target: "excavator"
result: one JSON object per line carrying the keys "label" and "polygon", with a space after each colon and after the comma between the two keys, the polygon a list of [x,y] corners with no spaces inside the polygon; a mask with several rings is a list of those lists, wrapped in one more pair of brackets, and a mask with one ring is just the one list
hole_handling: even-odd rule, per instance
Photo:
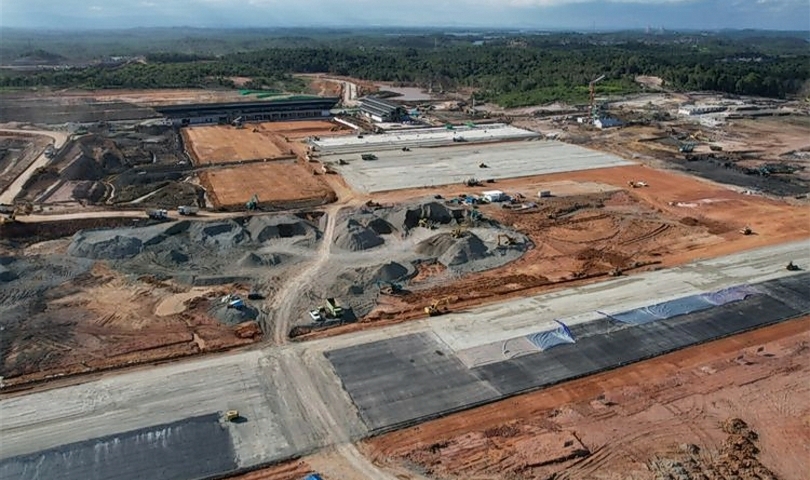
{"label": "excavator", "polygon": [[753,234],[753,230],[748,226],[746,226],[740,230],[740,233],[747,236]]}
{"label": "excavator", "polygon": [[445,305],[448,303],[448,298],[444,298],[439,300],[435,300],[428,306],[424,308],[426,314],[431,317],[440,315],[450,312]]}
{"label": "excavator", "polygon": [[508,235],[504,234],[499,234],[497,238],[498,242],[498,246],[508,246],[516,244],[516,239]]}
{"label": "excavator", "polygon": [[2,219],[0,223],[9,222],[16,222],[17,216],[25,216],[30,215],[33,211],[33,205],[27,201],[23,203],[19,203],[13,206],[14,207],[9,206],[1,213],[6,213],[7,217]]}
{"label": "excavator", "polygon": [[421,217],[418,222],[418,226],[423,228],[430,229],[432,229],[431,230],[436,228],[434,223],[429,219],[425,217]]}
{"label": "excavator", "polygon": [[454,228],[451,232],[451,237],[454,238],[459,238],[463,237],[466,233],[468,229],[461,227],[456,227],[458,228]]}
{"label": "excavator", "polygon": [[799,271],[800,269],[801,268],[792,262],[794,261],[790,261],[786,266],[786,270],[789,271]]}

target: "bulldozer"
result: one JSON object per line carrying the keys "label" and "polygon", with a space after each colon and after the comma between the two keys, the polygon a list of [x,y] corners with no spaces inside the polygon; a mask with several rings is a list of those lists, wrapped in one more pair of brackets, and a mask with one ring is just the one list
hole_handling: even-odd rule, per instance
{"label": "bulldozer", "polygon": [[440,315],[450,312],[445,306],[449,299],[445,298],[440,300],[435,300],[428,306],[424,308],[426,314],[431,317]]}
{"label": "bulldozer", "polygon": [[740,233],[743,235],[747,236],[753,234],[753,230],[748,226],[746,226],[740,230]]}
{"label": "bulldozer", "polygon": [[798,266],[791,261],[785,267],[787,271],[799,271],[800,269]]}
{"label": "bulldozer", "polygon": [[482,184],[478,179],[474,178],[469,178],[464,181],[463,184],[468,187],[472,187],[481,186]]}
{"label": "bulldozer", "polygon": [[427,218],[423,217],[421,218],[420,218],[418,222],[418,226],[423,228],[430,229],[435,229],[435,226],[433,222]]}

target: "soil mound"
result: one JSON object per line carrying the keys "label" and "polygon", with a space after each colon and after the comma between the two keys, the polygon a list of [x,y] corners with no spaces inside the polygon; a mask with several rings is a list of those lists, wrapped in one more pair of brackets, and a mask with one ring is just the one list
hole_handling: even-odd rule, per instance
{"label": "soil mound", "polygon": [[240,309],[232,308],[228,308],[227,305],[217,301],[214,302],[209,310],[209,314],[224,324],[234,326],[249,321],[255,321],[258,316],[259,312],[254,306],[246,305]]}
{"label": "soil mound", "polygon": [[258,242],[264,242],[271,239],[284,238],[288,238],[298,236],[305,236],[315,228],[303,220],[297,217],[289,215],[283,215],[281,216],[258,216],[252,217],[248,223],[246,228],[252,239]]}
{"label": "soil mound", "polygon": [[15,280],[17,277],[17,275],[6,267],[0,264],[0,282],[9,282]]}
{"label": "soil mound", "polygon": [[139,239],[133,236],[123,235],[114,231],[104,231],[88,232],[80,231],[74,235],[73,240],[69,246],[67,251],[70,255],[87,258],[98,259],[124,259],[131,258],[139,254],[143,249],[144,243]]}
{"label": "soil mound", "polygon": [[384,220],[380,218],[374,218],[365,223],[365,227],[369,228],[379,235],[385,235],[390,234],[394,232],[394,228],[391,224]]}
{"label": "soil mound", "polygon": [[190,258],[188,255],[178,250],[173,249],[161,255],[161,256],[164,263],[176,265],[180,265],[188,262]]}
{"label": "soil mound", "polygon": [[390,262],[379,267],[372,279],[381,281],[394,282],[408,276],[410,272],[405,266],[395,262]]}
{"label": "soil mound", "polygon": [[421,242],[417,245],[415,251],[419,254],[427,258],[437,259],[440,257],[454,245],[456,241],[449,233],[441,233]]}
{"label": "soil mound", "polygon": [[484,258],[489,255],[489,249],[480,238],[473,234],[469,234],[458,240],[439,257],[438,261],[448,267],[459,265]]}
{"label": "soil mound", "polygon": [[238,263],[240,267],[253,268],[279,265],[285,261],[286,256],[279,254],[264,254],[248,253],[240,259]]}
{"label": "soil mound", "polygon": [[370,249],[380,245],[384,243],[383,238],[372,229],[364,226],[355,220],[349,219],[336,228],[338,232],[335,237],[334,244],[339,248],[350,251],[358,251]]}
{"label": "soil mound", "polygon": [[190,227],[190,236],[192,241],[200,244],[221,249],[230,248],[249,241],[249,236],[245,230],[238,224],[233,221],[229,220],[227,221],[208,223],[196,223]]}
{"label": "soil mound", "polygon": [[419,221],[423,218],[437,224],[449,224],[460,215],[463,216],[463,211],[456,212],[450,210],[443,204],[436,202],[429,202],[421,205],[396,209],[394,209],[388,217],[389,222],[395,226],[400,226],[406,229],[412,229],[418,226]]}

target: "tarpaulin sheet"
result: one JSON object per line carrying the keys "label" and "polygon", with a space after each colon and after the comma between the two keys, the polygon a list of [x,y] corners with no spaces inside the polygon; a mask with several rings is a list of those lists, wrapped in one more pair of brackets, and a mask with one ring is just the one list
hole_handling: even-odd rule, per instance
{"label": "tarpaulin sheet", "polygon": [[528,335],[526,338],[541,351],[544,351],[563,344],[572,344],[576,342],[568,327],[558,320],[559,327],[553,330],[540,332]]}
{"label": "tarpaulin sheet", "polygon": [[763,293],[755,287],[750,285],[739,285],[716,291],[703,294],[702,297],[706,300],[715,305],[722,305],[733,302],[742,300],[751,295]]}
{"label": "tarpaulin sheet", "polygon": [[701,295],[690,296],[656,304],[611,315],[606,314],[602,312],[597,312],[622,323],[637,324],[643,324],[703,310],[716,306]]}

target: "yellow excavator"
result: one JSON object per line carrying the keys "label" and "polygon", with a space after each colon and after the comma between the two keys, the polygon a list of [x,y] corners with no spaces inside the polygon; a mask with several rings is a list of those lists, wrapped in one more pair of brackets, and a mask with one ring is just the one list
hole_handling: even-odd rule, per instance
{"label": "yellow excavator", "polygon": [[448,298],[444,298],[439,300],[435,300],[428,306],[424,308],[426,314],[431,317],[441,315],[449,311],[446,306],[449,300]]}
{"label": "yellow excavator", "polygon": [[454,238],[459,238],[463,237],[466,233],[467,229],[463,227],[456,227],[458,228],[454,228],[451,232],[451,237]]}

